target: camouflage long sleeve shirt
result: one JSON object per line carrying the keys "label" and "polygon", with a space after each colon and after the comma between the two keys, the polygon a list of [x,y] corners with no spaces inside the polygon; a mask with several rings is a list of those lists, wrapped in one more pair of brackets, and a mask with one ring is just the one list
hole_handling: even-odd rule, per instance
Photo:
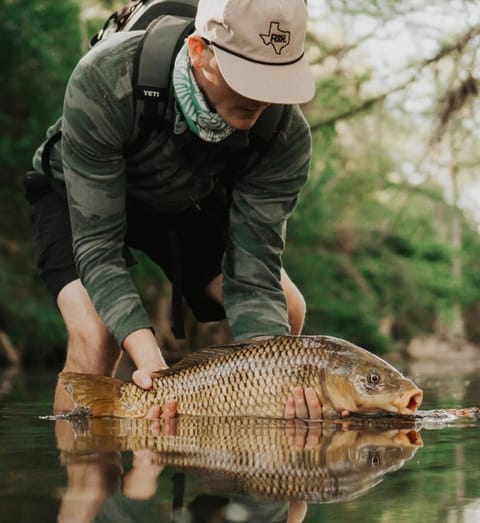
{"label": "camouflage long sleeve shirt", "polygon": [[[156,131],[141,151],[130,157],[123,152],[135,135],[132,77],[133,56],[143,32],[127,32],[114,35],[94,48],[82,58],[72,74],[67,87],[62,118],[48,130],[47,137],[61,128],[63,140],[52,151],[51,164],[54,177],[65,181],[68,197],[73,237],[73,252],[79,276],[98,312],[120,345],[129,333],[152,326],[122,255],[126,230],[127,203],[152,213],[182,211],[209,194],[226,159],[217,158],[210,145],[193,158],[180,158],[170,132]],[[289,331],[285,298],[279,281],[287,218],[294,209],[299,191],[306,181],[311,155],[311,138],[309,128],[298,107],[290,106],[283,128],[274,144],[248,172],[237,180],[233,189],[227,250],[223,263],[224,285],[223,289],[224,305],[233,336],[240,340],[257,335],[284,334]],[[41,146],[35,154],[32,166],[41,173]]]}

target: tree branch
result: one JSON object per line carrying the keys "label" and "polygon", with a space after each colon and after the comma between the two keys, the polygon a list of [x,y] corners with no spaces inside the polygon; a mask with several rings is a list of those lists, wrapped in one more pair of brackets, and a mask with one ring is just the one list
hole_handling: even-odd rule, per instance
{"label": "tree branch", "polygon": [[415,70],[407,80],[383,93],[365,100],[360,104],[353,106],[342,112],[336,114],[330,117],[311,124],[311,129],[312,133],[317,131],[323,127],[331,125],[338,121],[349,118],[359,113],[366,111],[392,94],[404,89],[414,82],[422,71],[433,64],[438,62],[447,56],[455,52],[461,52],[471,40],[480,34],[480,25],[471,28],[453,43],[450,45],[442,47],[436,55],[421,62],[416,66]]}

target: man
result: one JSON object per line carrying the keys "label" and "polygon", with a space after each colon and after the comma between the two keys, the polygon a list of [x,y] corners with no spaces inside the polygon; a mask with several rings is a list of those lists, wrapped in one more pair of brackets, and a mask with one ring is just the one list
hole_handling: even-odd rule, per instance
{"label": "man", "polygon": [[[201,322],[227,318],[234,338],[238,340],[268,335],[300,334],[306,310],[303,298],[281,265],[286,222],[308,173],[312,142],[307,125],[296,104],[307,102],[314,96],[314,82],[304,54],[307,12],[304,0],[200,0],[194,31],[176,57],[172,79],[173,95],[167,111],[172,128],[155,131],[141,150],[130,156],[124,152],[135,139],[132,75],[133,57],[142,35],[137,32],[117,33],[94,47],[77,65],[67,85],[63,116],[49,131],[49,135],[61,129],[62,138],[49,155],[54,179],[65,183],[68,202],[52,190],[38,198],[32,197],[36,247],[41,275],[61,311],[69,337],[64,370],[111,376],[122,348],[128,352],[137,368],[132,377],[140,387],[151,387],[151,372],[167,367],[127,267],[133,261],[127,247],[140,248],[162,267],[170,279],[180,270],[183,295]],[[286,104],[277,138],[259,157],[250,144],[250,132],[270,104]],[[296,389],[286,408],[286,414],[308,417],[321,409],[313,392]],[[70,410],[72,405],[64,390],[57,386],[54,404],[55,411]],[[44,173],[41,146],[33,160],[34,171]],[[173,415],[176,405],[163,406],[165,415]],[[157,408],[151,417],[160,415]]]}

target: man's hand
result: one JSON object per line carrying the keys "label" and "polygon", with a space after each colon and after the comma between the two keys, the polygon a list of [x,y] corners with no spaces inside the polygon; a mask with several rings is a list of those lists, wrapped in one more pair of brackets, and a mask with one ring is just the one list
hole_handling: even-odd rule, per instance
{"label": "man's hand", "polygon": [[[161,417],[164,418],[172,418],[176,416],[177,412],[177,400],[169,400],[164,406],[157,405],[151,408],[146,415],[145,418],[153,420]],[[151,388],[153,383],[151,373],[155,371],[149,371],[144,368],[135,370],[132,376],[132,379],[136,385],[142,388],[147,389]],[[157,368],[156,370],[162,370]],[[165,366],[164,368],[169,368]]]}
{"label": "man's hand", "polygon": [[145,417],[147,419],[154,420],[160,418],[174,418],[177,413],[177,400],[170,400],[162,407],[158,405],[151,408],[148,412]]}
{"label": "man's hand", "polygon": [[164,366],[158,367],[156,369],[148,368],[152,366],[138,368],[133,372],[132,377],[132,381],[138,386],[142,388],[147,390],[151,388],[153,384],[152,378],[151,374],[159,370],[167,369],[166,363]]}
{"label": "man's hand", "polygon": [[299,386],[293,389],[285,407],[284,416],[287,419],[297,418],[304,419],[322,419],[322,406],[314,389],[309,387],[305,389]]}
{"label": "man's hand", "polygon": [[140,449],[133,452],[132,469],[123,477],[123,492],[125,496],[131,499],[142,500],[149,500],[155,496],[157,489],[157,483],[158,477],[165,467],[159,462],[157,453],[148,449]]}
{"label": "man's hand", "polygon": [[319,445],[323,432],[323,422],[311,421],[306,422],[299,419],[289,419],[285,421],[285,432],[289,447],[292,449],[301,451],[315,448]]}
{"label": "man's hand", "polygon": [[152,331],[149,329],[140,329],[129,334],[125,339],[123,343],[123,347],[127,352],[131,358],[137,369],[133,374],[132,379],[139,387],[146,389],[151,388],[152,384],[151,373],[168,367],[158,346]]}
{"label": "man's hand", "polygon": [[322,407],[317,394],[313,388],[294,387],[285,407],[284,417],[287,419],[285,427],[287,440],[291,449],[295,449],[301,451],[311,449],[317,447],[321,439],[322,435],[323,423],[314,422],[306,422],[301,420],[318,420],[322,419]]}
{"label": "man's hand", "polygon": [[[123,346],[130,356],[137,368],[132,375],[132,379],[135,384],[140,387],[147,390],[153,386],[152,373],[164,369],[168,368],[162,354],[150,329],[140,329],[129,334],[124,341]],[[151,408],[146,415],[146,419],[157,419],[161,417],[171,418],[176,416],[177,406],[177,401],[171,400],[163,406],[158,405]]]}

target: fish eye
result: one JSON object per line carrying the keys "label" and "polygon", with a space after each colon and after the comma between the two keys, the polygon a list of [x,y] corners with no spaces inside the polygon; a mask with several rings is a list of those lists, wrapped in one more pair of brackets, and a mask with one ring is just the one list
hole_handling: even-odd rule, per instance
{"label": "fish eye", "polygon": [[381,378],[379,374],[375,371],[371,371],[368,375],[367,378],[368,384],[374,386],[379,384],[381,380]]}
{"label": "fish eye", "polygon": [[382,458],[380,453],[376,451],[371,450],[368,452],[367,459],[367,463],[370,468],[374,468],[380,466],[382,462]]}

